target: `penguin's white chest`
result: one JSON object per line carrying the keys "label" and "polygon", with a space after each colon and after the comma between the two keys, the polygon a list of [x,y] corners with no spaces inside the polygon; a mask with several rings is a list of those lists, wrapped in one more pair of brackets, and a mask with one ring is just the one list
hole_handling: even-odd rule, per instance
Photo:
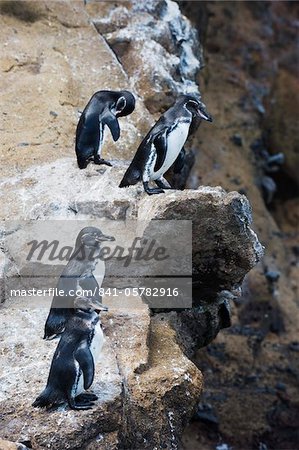
{"label": "penguin's white chest", "polygon": [[96,324],[95,328],[95,332],[90,346],[90,350],[92,354],[94,362],[95,366],[100,356],[101,352],[104,342],[104,336],[100,321]]}
{"label": "penguin's white chest", "polygon": [[170,168],[177,158],[185,143],[188,137],[190,122],[179,122],[177,126],[168,134],[167,139],[167,150],[165,159],[161,167],[158,171],[154,172],[154,168],[156,160],[156,157],[152,166],[151,180],[156,180],[162,176],[163,176],[166,171]]}
{"label": "penguin's white chest", "polygon": [[102,284],[105,274],[105,263],[103,260],[99,260],[96,266],[96,268],[94,274],[99,285],[99,288],[101,288]]}
{"label": "penguin's white chest", "polygon": [[[98,260],[94,263],[93,261],[92,265],[87,265],[84,272],[81,275],[78,281],[77,286],[78,291],[82,290],[80,286],[80,280],[87,278],[88,279],[89,278],[91,273],[93,273],[98,283],[100,289],[105,275],[105,262],[101,260]],[[86,296],[90,295],[94,295],[97,293],[95,292],[84,292],[84,289],[81,293]],[[89,290],[87,286],[86,291],[88,291]]]}
{"label": "penguin's white chest", "polygon": [[101,123],[103,122],[99,121],[99,143],[98,147],[97,154],[100,158],[101,154],[101,153],[105,138],[105,126]]}

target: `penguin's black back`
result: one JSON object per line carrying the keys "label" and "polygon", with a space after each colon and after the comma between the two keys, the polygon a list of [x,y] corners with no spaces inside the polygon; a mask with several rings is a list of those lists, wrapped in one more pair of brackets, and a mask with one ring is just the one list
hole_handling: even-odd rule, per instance
{"label": "penguin's black back", "polygon": [[94,94],[88,102],[81,115],[76,130],[76,144],[75,146],[79,167],[82,168],[86,167],[86,159],[93,155],[96,147],[98,146],[99,140],[99,126],[98,119],[99,115],[103,110],[108,97],[107,91],[99,91]]}

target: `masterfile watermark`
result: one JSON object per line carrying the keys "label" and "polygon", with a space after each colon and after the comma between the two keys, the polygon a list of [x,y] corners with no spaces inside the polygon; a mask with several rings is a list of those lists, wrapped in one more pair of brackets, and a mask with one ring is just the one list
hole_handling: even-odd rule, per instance
{"label": "masterfile watermark", "polygon": [[79,296],[86,297],[94,297],[97,293],[97,289],[89,290],[83,290],[81,289],[65,291],[66,290],[56,288],[40,289],[35,288],[29,289],[18,289],[10,289],[10,297],[37,297],[58,296],[63,297],[70,296],[75,297]]}
{"label": "masterfile watermark", "polygon": [[70,298],[81,295],[100,299],[102,296],[119,297],[125,304],[127,297],[140,296],[152,307],[187,307],[192,305],[192,221],[143,221],[133,220],[127,221],[102,219],[100,220],[67,220],[7,222],[4,235],[3,245],[7,259],[5,266],[5,288],[7,297],[31,298],[33,303],[35,297],[59,298],[59,305],[70,304]]}
{"label": "masterfile watermark", "polygon": [[167,248],[163,246],[157,246],[157,243],[155,239],[150,240],[140,237],[136,237],[127,249],[119,245],[112,249],[108,246],[104,246],[99,250],[95,248],[91,251],[86,251],[85,247],[81,245],[77,248],[70,246],[60,246],[60,243],[57,239],[50,242],[46,240],[41,241],[33,240],[27,243],[29,250],[26,260],[30,261],[36,258],[37,261],[42,261],[47,251],[51,251],[48,257],[48,261],[68,261],[72,258],[75,258],[79,261],[83,261],[87,259],[90,261],[94,261],[97,259],[104,261],[115,259],[123,262],[124,267],[128,267],[134,258],[135,261],[164,261],[170,258],[170,256],[167,252]]}

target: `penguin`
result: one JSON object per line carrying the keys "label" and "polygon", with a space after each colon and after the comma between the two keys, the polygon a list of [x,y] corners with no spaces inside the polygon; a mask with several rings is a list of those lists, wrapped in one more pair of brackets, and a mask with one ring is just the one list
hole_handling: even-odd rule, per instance
{"label": "penguin", "polygon": [[111,167],[111,163],[101,158],[101,152],[104,139],[105,124],[109,127],[114,141],[118,140],[120,136],[120,128],[117,118],[131,114],[135,108],[135,99],[132,93],[128,91],[119,91],[121,92],[101,90],[95,93],[91,98],[83,111],[78,123],[76,131],[76,140],[75,149],[77,157],[77,162],[80,169],[85,169],[90,161],[93,160],[95,164],[105,164]]}
{"label": "penguin", "polygon": [[70,409],[81,410],[91,409],[94,403],[98,398],[95,394],[84,392],[89,389],[92,384],[94,379],[95,367],[100,355],[104,341],[104,337],[101,325],[99,314],[98,305],[89,298],[85,297],[76,297],[74,304],[75,310],[73,315],[66,325],[66,328],[58,344],[52,360],[46,387],[43,391],[36,399],[32,405],[33,407],[48,408],[68,402]]}
{"label": "penguin", "polygon": [[76,239],[75,248],[66,266],[62,272],[57,284],[56,292],[63,291],[64,295],[54,295],[49,313],[45,324],[44,339],[51,340],[55,338],[64,331],[65,326],[67,322],[74,313],[74,303],[75,295],[78,290],[89,291],[93,292],[94,301],[101,307],[103,307],[99,293],[99,285],[93,274],[96,266],[99,262],[100,268],[100,283],[101,285],[105,274],[105,265],[104,261],[100,260],[101,254],[101,244],[105,241],[114,241],[115,237],[104,235],[97,227],[85,227],[79,233]]}
{"label": "penguin", "polygon": [[[184,164],[185,152],[183,147],[189,135],[190,127],[193,121],[197,118],[212,122],[212,117],[206,110],[205,105],[197,98],[193,95],[182,95],[176,100],[175,104],[164,113],[149,132],[141,143],[119,186],[120,188],[135,184],[139,181],[143,182],[144,189],[149,195],[163,193],[165,189],[171,189],[170,185],[164,178],[165,173],[175,162],[174,171],[179,172]],[[153,181],[157,184],[158,188],[149,188],[149,181]]]}

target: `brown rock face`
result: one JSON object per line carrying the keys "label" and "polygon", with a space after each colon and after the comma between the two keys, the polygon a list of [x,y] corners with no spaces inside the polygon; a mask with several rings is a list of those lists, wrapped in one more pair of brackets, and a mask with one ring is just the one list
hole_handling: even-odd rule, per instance
{"label": "brown rock face", "polygon": [[[214,342],[197,353],[197,364],[205,374],[205,388],[196,417],[199,421],[186,431],[184,441],[187,449],[215,447],[219,442],[219,434],[224,443],[237,449],[266,447],[275,449],[298,448],[298,433],[280,421],[281,414],[293,415],[297,409],[296,402],[281,400],[284,393],[291,397],[297,388],[298,369],[296,346],[298,339],[298,226],[297,214],[298,196],[298,128],[297,123],[298,109],[298,52],[296,47],[298,4],[281,2],[203,2],[198,9],[196,2],[179,2],[185,5],[189,18],[201,27],[206,65],[201,74],[201,88],[214,120],[212,128],[203,122],[193,141],[196,158],[188,183],[189,187],[195,188],[200,185],[221,186],[228,190],[235,190],[247,196],[252,206],[255,229],[265,249],[265,255],[261,262],[247,275],[243,284],[241,298],[236,298],[232,313],[232,327],[219,334]],[[280,155],[274,164],[271,159],[279,153],[284,153],[284,163]],[[201,26],[201,17],[208,17],[208,22]]]}
{"label": "brown rock face", "polygon": [[[62,406],[56,411],[47,412],[34,409],[29,405],[45,386],[50,361],[57,342],[42,342],[41,337],[44,321],[48,312],[46,308],[32,309],[28,302],[28,308],[24,310],[24,301],[3,308],[1,312],[2,322],[1,340],[3,344],[2,370],[1,377],[2,391],[0,400],[1,408],[1,419],[0,432],[2,437],[29,442],[33,449],[45,448],[58,449],[71,448],[75,449],[110,448],[137,448],[142,442],[143,448],[152,448],[153,445],[160,446],[170,441],[178,446],[183,428],[189,419],[195,403],[201,391],[202,383],[201,373],[184,354],[176,342],[176,334],[168,322],[157,318],[151,321],[147,307],[139,300],[134,298],[124,307],[112,303],[108,314],[102,317],[106,341],[101,359],[96,369],[96,376],[92,391],[98,395],[99,400],[92,411],[71,411]],[[13,372],[9,367],[18,366],[22,360],[22,371]],[[18,329],[18,339],[15,336],[16,329],[11,326],[12,322]]]}
{"label": "brown rock face", "polygon": [[298,113],[299,97],[299,84],[298,77],[283,69],[278,72],[269,96],[268,103],[268,113],[266,117],[265,129],[267,133],[269,149],[271,153],[275,153],[280,149],[284,151],[285,159],[284,170],[295,183],[299,186],[299,177],[298,173],[299,161],[299,140],[298,121],[297,117]]}
{"label": "brown rock face", "polygon": [[[18,173],[31,165],[52,161],[60,157],[74,154],[74,137],[79,115],[94,92],[103,89],[131,89],[127,75],[103,39],[90,23],[82,2],[27,2],[21,5],[17,0],[0,3],[1,36],[4,44],[1,54],[0,66],[2,83],[2,106],[3,104],[1,151],[2,159],[1,170],[2,176]],[[120,158],[129,159],[132,154],[132,148],[144,127],[148,128],[150,117],[141,102],[137,102],[137,107],[133,121],[131,116],[119,121],[122,131],[122,144],[114,143],[112,139],[108,138],[105,154],[108,159]]]}
{"label": "brown rock face", "polygon": [[[2,419],[0,433],[5,438],[31,441],[32,448],[46,448],[49,444],[53,450],[65,448],[94,448],[97,442],[101,448],[113,447],[148,448],[163,446],[169,442],[179,447],[182,430],[190,418],[202,387],[201,373],[182,351],[192,355],[195,348],[206,344],[214,338],[220,329],[229,325],[229,299],[221,291],[224,286],[228,288],[235,287],[262,254],[261,246],[249,226],[251,220],[249,204],[245,198],[236,193],[227,194],[220,188],[203,188],[199,190],[165,194],[157,199],[138,194],[138,187],[133,187],[124,193],[117,189],[117,168],[106,169],[115,176],[109,176],[111,193],[111,212],[114,204],[119,208],[121,204],[116,194],[127,195],[129,205],[135,202],[134,215],[150,226],[151,219],[192,220],[194,233],[197,239],[194,245],[194,273],[200,277],[202,289],[198,288],[194,302],[198,307],[186,312],[158,314],[151,319],[147,308],[142,302],[123,300],[117,305],[112,303],[108,314],[102,316],[107,339],[101,361],[98,366],[93,390],[99,397],[99,402],[91,412],[70,411],[64,407],[52,412],[41,412],[29,406],[44,386],[55,342],[41,341],[42,329],[48,309],[32,310],[30,299],[7,300],[1,312],[3,325],[2,336],[3,346],[2,376],[3,394],[1,400]],[[218,261],[215,252],[218,241],[209,239],[214,234],[218,235],[223,247],[223,256],[230,255],[223,263],[229,270],[222,270],[215,263],[214,286],[210,286],[206,274],[213,261]],[[103,213],[100,203],[90,197],[79,217],[96,219],[98,210],[101,218]],[[69,209],[69,202],[76,202],[76,198],[72,196],[57,208],[63,218]],[[239,262],[224,250],[237,245],[236,238],[239,246]],[[22,371],[12,376],[8,368],[17,364],[15,358],[22,361]],[[57,171],[69,164],[66,172],[72,177],[71,161],[59,161]],[[15,266],[14,274],[26,273],[26,269],[16,266],[19,260],[11,257],[11,264]],[[49,195],[56,195],[54,190],[39,191],[40,198],[50,200]],[[99,179],[103,190],[108,180],[103,176]],[[43,211],[44,217],[53,217],[50,209]],[[28,205],[32,204],[29,196],[34,195],[35,183],[32,192],[28,191]],[[18,180],[11,180],[15,185],[14,193],[18,192]],[[211,212],[222,220],[211,221]],[[128,209],[124,213],[127,218],[133,213]],[[86,187],[86,180],[82,178],[82,188]],[[9,248],[5,247],[6,255],[9,256]],[[51,427],[45,419],[51,418]],[[64,183],[68,183],[68,178],[64,176]],[[15,326],[19,330],[16,338]],[[16,348],[15,356],[10,352]]]}
{"label": "brown rock face", "polygon": [[[193,274],[206,289],[210,288],[212,293],[214,289],[226,289],[231,288],[233,284],[243,279],[245,274],[257,263],[262,254],[262,249],[254,233],[249,227],[252,221],[250,205],[245,196],[241,196],[235,192],[227,193],[221,188],[199,187],[197,191],[186,190],[179,194],[168,194],[166,198],[161,196],[153,202],[150,198],[145,198],[139,207],[139,219],[168,220],[192,220],[193,228],[192,240]],[[203,238],[208,235],[210,239]]]}
{"label": "brown rock face", "polygon": [[[198,347],[208,344],[221,329],[230,325],[230,301],[235,295],[245,275],[256,264],[262,253],[261,245],[250,227],[251,215],[249,203],[243,195],[218,188],[202,187],[196,191],[168,192],[159,197],[148,198],[140,185],[118,190],[118,185],[126,167],[122,161],[132,157],[141,139],[162,110],[181,92],[198,92],[196,77],[202,63],[201,49],[195,31],[173,1],[87,3],[59,1],[47,2],[0,2],[1,33],[3,46],[0,62],[3,106],[2,173],[0,201],[2,219],[44,221],[55,219],[59,227],[60,219],[83,220],[106,219],[113,225],[131,219],[145,222],[150,227],[151,219],[172,220],[191,220],[193,224],[193,259],[194,309],[152,312],[140,298],[133,298],[124,306],[123,298],[109,304],[109,312],[102,315],[106,339],[101,360],[97,366],[93,389],[100,399],[91,411],[72,411],[63,406],[53,411],[39,411],[30,406],[45,385],[56,342],[45,342],[41,338],[49,306],[33,309],[28,298],[6,298],[1,308],[0,420],[0,436],[12,442],[24,442],[35,450],[89,449],[180,448],[182,432],[191,417],[202,390],[202,374],[189,358]],[[74,135],[79,114],[93,93],[101,89],[130,89],[138,100],[135,112],[125,119],[120,119],[121,138],[116,144],[108,137],[102,155],[113,160],[113,168],[90,165],[83,172],[77,169],[74,152]],[[7,227],[1,227],[1,248],[9,264],[1,263],[7,277],[24,278],[29,272],[34,275],[34,266],[20,264],[21,249],[7,247]],[[18,227],[12,229],[11,240],[17,239]],[[244,174],[248,167],[244,162]]]}

